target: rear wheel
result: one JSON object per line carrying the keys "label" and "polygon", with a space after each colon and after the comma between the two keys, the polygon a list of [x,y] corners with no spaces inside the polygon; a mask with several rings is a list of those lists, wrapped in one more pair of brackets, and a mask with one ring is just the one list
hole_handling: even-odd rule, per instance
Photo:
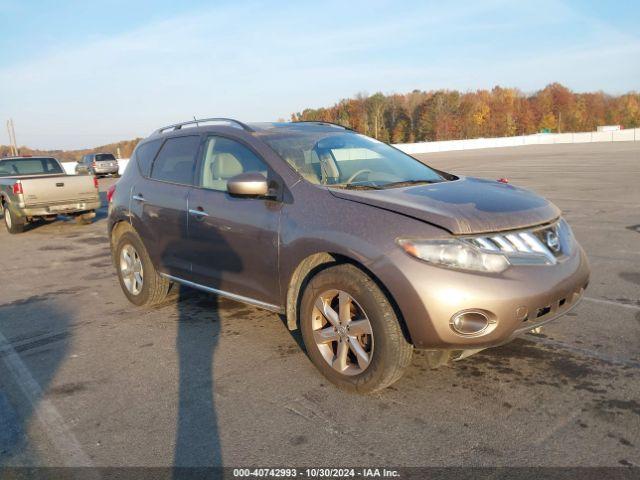
{"label": "rear wheel", "polygon": [[153,265],[145,248],[138,236],[133,232],[129,231],[122,234],[118,241],[115,251],[115,262],[119,280],[122,290],[130,302],[139,306],[152,306],[163,302],[166,298],[170,288],[171,282],[159,274]]}
{"label": "rear wheel", "polygon": [[94,217],[95,217],[95,213],[96,212],[93,211],[85,213],[78,215],[76,215],[75,218],[76,223],[82,225],[86,225],[91,224]]}
{"label": "rear wheel", "polygon": [[410,362],[413,348],[405,339],[393,308],[386,296],[369,276],[353,265],[345,264],[328,268],[315,275],[308,284],[303,295],[300,312],[300,321],[303,339],[310,359],[326,378],[343,389],[364,393],[379,390],[390,385],[399,379]]}
{"label": "rear wheel", "polygon": [[3,213],[5,226],[7,230],[10,234],[15,234],[23,232],[25,227],[25,221],[20,221],[12,216],[10,209],[5,205],[3,208]]}

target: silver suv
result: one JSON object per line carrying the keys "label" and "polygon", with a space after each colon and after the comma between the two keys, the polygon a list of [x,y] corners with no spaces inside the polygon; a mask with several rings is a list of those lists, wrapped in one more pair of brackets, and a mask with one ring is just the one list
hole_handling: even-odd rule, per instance
{"label": "silver suv", "polygon": [[110,153],[96,153],[84,155],[82,159],[77,162],[75,169],[76,174],[90,174],[98,177],[108,175],[118,176],[119,168],[118,162],[114,155]]}

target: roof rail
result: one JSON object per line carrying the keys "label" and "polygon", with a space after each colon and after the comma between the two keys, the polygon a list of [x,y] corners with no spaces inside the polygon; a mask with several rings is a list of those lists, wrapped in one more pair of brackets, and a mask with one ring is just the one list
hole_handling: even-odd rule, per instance
{"label": "roof rail", "polygon": [[202,123],[219,123],[224,122],[229,123],[244,130],[248,132],[253,132],[254,130],[244,123],[234,119],[228,118],[207,118],[205,119],[196,119],[189,121],[183,122],[162,127],[154,131],[154,134],[160,134],[164,132],[169,130],[173,130],[173,131],[182,129],[183,126],[196,124],[197,127]]}
{"label": "roof rail", "polygon": [[337,127],[347,130],[351,131],[355,131],[352,128],[339,124],[331,122],[322,121],[306,120],[298,120],[300,121],[295,121],[291,123],[306,123],[322,125]]}

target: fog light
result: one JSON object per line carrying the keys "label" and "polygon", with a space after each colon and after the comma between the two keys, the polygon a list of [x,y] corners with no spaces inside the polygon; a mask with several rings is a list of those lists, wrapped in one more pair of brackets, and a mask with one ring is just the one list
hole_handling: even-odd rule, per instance
{"label": "fog light", "polygon": [[491,325],[495,324],[495,322],[489,319],[486,313],[478,310],[467,310],[456,313],[451,319],[450,324],[451,328],[458,334],[467,336],[478,335],[486,331]]}

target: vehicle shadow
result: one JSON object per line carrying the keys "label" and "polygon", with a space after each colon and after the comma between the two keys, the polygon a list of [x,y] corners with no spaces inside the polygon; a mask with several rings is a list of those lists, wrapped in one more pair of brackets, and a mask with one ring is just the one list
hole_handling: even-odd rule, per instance
{"label": "vehicle shadow", "polygon": [[[214,354],[219,341],[221,330],[220,305],[221,299],[213,294],[174,284],[172,288],[178,290],[172,295],[177,295],[178,328],[176,342],[179,366],[179,391],[176,436],[174,453],[173,474],[174,478],[188,477],[193,474],[193,468],[212,467],[221,467],[223,463],[215,401],[215,373]],[[222,279],[226,272],[240,272],[243,267],[241,259],[213,227],[208,233],[207,243],[225,252],[225,260],[220,265]],[[209,280],[207,286],[213,288],[221,288],[220,282]],[[206,260],[214,263],[213,256]]]}
{"label": "vehicle shadow", "polygon": [[[69,328],[74,316],[51,299],[55,295],[63,295],[71,292],[61,291],[42,295],[32,295],[6,303],[0,304],[0,467],[17,466],[41,466],[45,461],[39,457],[34,446],[30,444],[28,432],[39,403],[46,397],[54,397],[59,394],[68,395],[73,388],[63,385],[51,388],[50,384],[67,355],[71,339]],[[47,434],[48,427],[46,420],[38,422],[39,427]],[[64,457],[65,452],[58,452]],[[45,410],[50,413],[50,408]]]}
{"label": "vehicle shadow", "polygon": [[106,207],[108,204],[107,195],[107,191],[99,191],[99,196],[102,206],[101,210],[105,210],[105,214],[106,212]]}
{"label": "vehicle shadow", "polygon": [[216,296],[185,287],[174,285],[177,290],[178,328],[176,342],[179,366],[179,389],[177,423],[174,456],[174,478],[179,478],[186,473],[185,468],[220,466],[222,461],[214,394],[214,352],[219,340],[220,324],[218,301]]}

